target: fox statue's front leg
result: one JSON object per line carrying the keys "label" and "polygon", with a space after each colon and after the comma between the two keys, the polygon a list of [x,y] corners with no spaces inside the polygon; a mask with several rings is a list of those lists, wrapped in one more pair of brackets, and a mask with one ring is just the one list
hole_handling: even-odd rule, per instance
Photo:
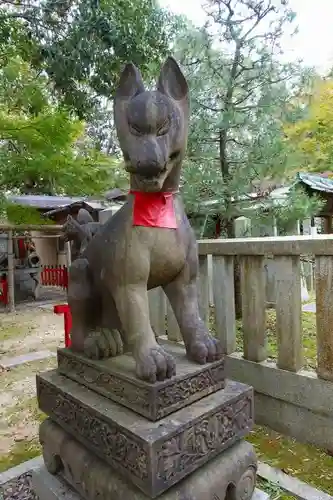
{"label": "fox statue's front leg", "polygon": [[151,272],[153,244],[155,237],[155,231],[133,228],[131,222],[132,209],[128,207],[127,215],[126,234],[121,236],[114,248],[113,259],[104,277],[104,282],[115,304],[121,327],[121,331],[124,342],[132,353],[136,363],[136,371],[139,378],[152,382],[172,377],[175,373],[175,363],[173,357],[166,352],[156,341],[155,335],[150,323],[149,304],[147,286]]}
{"label": "fox statue's front leg", "polygon": [[[83,353],[92,359],[100,359],[118,355],[123,352],[123,343],[118,330],[119,324],[115,306],[108,301],[108,304],[103,304],[103,299],[91,282],[91,278],[89,268],[89,262],[84,258],[78,258],[72,264],[69,271],[68,302],[71,311],[72,321],[71,338],[72,350]],[[104,306],[101,311],[101,305]]]}
{"label": "fox statue's front leg", "polygon": [[197,283],[198,267],[197,247],[193,236],[193,239],[185,265],[182,271],[176,278],[176,279],[163,288],[170,302],[176,318],[183,338],[187,353],[188,358],[201,364],[214,361],[220,359],[222,355],[220,342],[210,334],[204,322],[200,317],[199,308]]}
{"label": "fox statue's front leg", "polygon": [[157,380],[163,380],[167,378],[171,378],[176,372],[175,362],[172,356],[165,351],[156,341],[155,335],[151,327],[150,321],[148,296],[146,283],[117,287],[113,290],[113,294],[117,307],[118,314],[122,324],[123,334],[128,344],[131,348],[136,364],[136,368],[137,376],[142,379],[153,383]]}

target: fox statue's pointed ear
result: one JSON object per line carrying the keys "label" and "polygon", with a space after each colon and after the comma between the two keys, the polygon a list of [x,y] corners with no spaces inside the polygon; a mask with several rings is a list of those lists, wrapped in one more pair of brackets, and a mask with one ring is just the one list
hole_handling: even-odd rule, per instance
{"label": "fox statue's pointed ear", "polygon": [[115,93],[115,98],[116,100],[120,98],[122,99],[127,98],[129,99],[140,93],[144,92],[145,89],[141,74],[137,67],[132,63],[128,63],[125,67],[120,77],[119,83]]}
{"label": "fox statue's pointed ear", "polygon": [[161,70],[157,86],[157,90],[162,93],[176,100],[182,100],[188,97],[189,91],[188,85],[186,80],[179,66],[176,61],[172,57],[168,57]]}

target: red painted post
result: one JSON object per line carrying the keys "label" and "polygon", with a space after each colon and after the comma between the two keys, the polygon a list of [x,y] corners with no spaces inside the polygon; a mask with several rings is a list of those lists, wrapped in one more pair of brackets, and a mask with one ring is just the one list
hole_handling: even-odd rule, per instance
{"label": "red painted post", "polygon": [[71,332],[72,325],[72,321],[71,312],[68,304],[63,304],[59,305],[55,305],[54,308],[54,313],[57,314],[63,314],[64,316],[64,325],[65,343],[65,347],[67,348],[71,346],[70,332]]}
{"label": "red painted post", "polygon": [[0,302],[3,302],[6,306],[8,303],[8,286],[7,279],[8,278],[4,277],[0,279]]}
{"label": "red painted post", "polygon": [[4,279],[3,286],[3,290],[4,302],[7,306],[8,302],[8,282],[6,276]]}

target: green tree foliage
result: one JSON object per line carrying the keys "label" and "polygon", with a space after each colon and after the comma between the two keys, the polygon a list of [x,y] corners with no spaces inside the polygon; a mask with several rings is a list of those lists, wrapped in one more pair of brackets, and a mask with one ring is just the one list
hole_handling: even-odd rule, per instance
{"label": "green tree foliage", "polygon": [[[55,221],[41,216],[40,212],[36,208],[9,202],[5,200],[2,206],[1,204],[1,208],[3,208],[2,217],[4,220],[4,222],[15,224],[25,224],[46,225],[50,225],[55,224]],[[0,215],[0,221],[1,219],[1,213]]]}
{"label": "green tree foliage", "polygon": [[290,152],[293,156],[294,163],[298,162],[298,169],[315,172],[331,172],[333,177],[333,78],[318,79],[314,88],[310,96],[302,94],[302,101],[305,105],[305,111],[301,119],[291,122],[285,124],[284,130],[286,138],[286,144]]}
{"label": "green tree foliage", "polygon": [[27,0],[19,2],[9,0],[0,3],[0,40],[6,40],[14,34],[8,33],[13,20],[19,21],[20,28],[25,34],[33,66],[46,71],[63,103],[76,111],[80,117],[87,117],[95,107],[100,96],[111,97],[123,64],[131,60],[140,67],[147,77],[166,53],[174,25],[168,13],[159,8],[155,0]]}
{"label": "green tree foliage", "polygon": [[[291,119],[296,110],[290,108],[290,103],[298,94],[301,87],[311,76],[311,72],[305,71],[297,64],[284,64],[278,58],[280,53],[279,42],[283,33],[293,21],[294,15],[288,7],[288,3],[269,0],[209,0],[207,10],[208,22],[201,30],[188,26],[179,37],[176,44],[176,54],[184,67],[189,81],[192,97],[192,113],[187,167],[184,171],[184,192],[188,205],[198,206],[198,201],[219,199],[219,209],[226,219],[226,229],[229,236],[233,236],[232,219],[240,214],[238,200],[250,200],[250,193],[261,189],[264,179],[278,182],[284,179],[288,170],[288,161],[283,132],[284,121]],[[275,185],[271,181],[269,190]]]}
{"label": "green tree foliage", "polygon": [[0,188],[2,193],[15,190],[22,193],[88,195],[110,186],[112,168],[116,161],[107,157],[91,146],[84,135],[84,124],[58,105],[49,93],[47,78],[30,67],[20,56],[7,58],[7,63],[0,68]]}

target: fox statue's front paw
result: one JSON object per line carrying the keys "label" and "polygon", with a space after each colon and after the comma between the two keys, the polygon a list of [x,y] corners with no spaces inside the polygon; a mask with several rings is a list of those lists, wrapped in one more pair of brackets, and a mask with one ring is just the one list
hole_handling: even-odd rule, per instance
{"label": "fox statue's front paw", "polygon": [[152,383],[170,378],[176,374],[176,366],[174,358],[169,354],[160,346],[156,342],[156,345],[144,348],[141,348],[137,350],[134,356],[136,361],[136,371],[138,378],[146,381]]}
{"label": "fox statue's front paw", "polygon": [[84,352],[87,357],[91,359],[103,359],[119,355],[123,353],[123,343],[120,335],[118,330],[101,329],[101,330],[94,332],[90,333],[87,337],[84,342]]}
{"label": "fox statue's front paw", "polygon": [[216,361],[222,358],[222,349],[219,340],[210,335],[208,332],[201,332],[196,334],[190,342],[186,345],[186,349],[188,358],[198,363],[203,364],[210,362]]}

